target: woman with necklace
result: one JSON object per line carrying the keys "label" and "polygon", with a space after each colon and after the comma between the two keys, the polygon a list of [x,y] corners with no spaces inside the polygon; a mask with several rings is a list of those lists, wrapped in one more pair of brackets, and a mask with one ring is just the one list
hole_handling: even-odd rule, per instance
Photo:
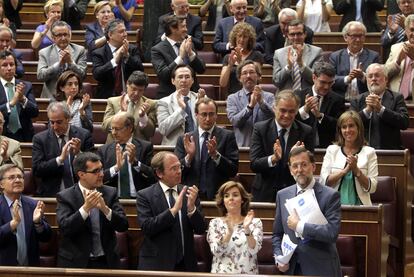
{"label": "woman with necklace", "polygon": [[219,211],[223,216],[211,220],[209,226],[207,238],[213,256],[211,272],[216,273],[258,274],[257,252],[261,249],[263,233],[262,224],[260,218],[254,218],[254,214],[253,210],[249,210],[251,195],[246,192],[244,188],[240,183],[232,181],[228,181],[220,187],[216,196],[216,203]]}
{"label": "woman with necklace", "polygon": [[337,133],[336,135],[337,141],[326,149],[326,153],[324,157],[320,177],[320,182],[337,189],[341,195],[341,204],[354,205],[372,205],[369,194],[376,192],[378,171],[377,158],[374,148],[367,146],[364,137],[364,127],[361,119],[358,113],[354,111],[347,111],[340,116],[337,122]]}

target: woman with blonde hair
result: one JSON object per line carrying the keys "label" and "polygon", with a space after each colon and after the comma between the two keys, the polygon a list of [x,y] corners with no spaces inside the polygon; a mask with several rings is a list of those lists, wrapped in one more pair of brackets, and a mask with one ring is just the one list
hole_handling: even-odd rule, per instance
{"label": "woman with blonde hair", "polygon": [[229,35],[229,41],[232,49],[231,53],[227,54],[223,60],[223,65],[219,81],[220,87],[224,88],[227,87],[228,94],[234,93],[240,90],[242,87],[236,75],[236,68],[242,61],[247,59],[255,62],[260,68],[263,63],[263,56],[258,50],[254,50],[256,43],[256,34],[254,28],[250,24],[242,22],[235,25]]}
{"label": "woman with blonde hair", "polygon": [[45,15],[47,19],[45,23],[40,25],[37,27],[32,40],[31,45],[33,49],[41,49],[53,44],[54,42],[52,37],[51,28],[52,24],[57,21],[61,20],[61,16],[64,4],[62,0],[50,0],[45,3],[44,9]]}
{"label": "woman with blonde hair", "polygon": [[250,204],[251,196],[240,183],[232,181],[228,181],[221,186],[216,195],[216,205],[222,217],[215,218],[210,221],[207,238],[213,256],[211,272],[216,273],[258,274],[257,254],[262,245],[263,232],[262,221],[258,218],[254,218],[254,211],[250,209]]}
{"label": "woman with blonde hair", "polygon": [[372,205],[370,197],[370,193],[375,193],[377,186],[377,179],[378,173],[377,156],[374,148],[367,146],[364,136],[364,127],[361,119],[358,113],[354,111],[346,111],[338,118],[337,125],[336,142],[328,147],[325,154],[320,175],[320,182],[337,189],[340,193],[341,197],[341,204],[356,205]]}

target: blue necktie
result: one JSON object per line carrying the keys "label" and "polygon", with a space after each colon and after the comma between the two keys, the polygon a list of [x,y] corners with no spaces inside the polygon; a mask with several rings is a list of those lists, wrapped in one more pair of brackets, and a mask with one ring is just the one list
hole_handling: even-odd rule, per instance
{"label": "blue necktie", "polygon": [[19,209],[19,214],[22,221],[18,224],[17,229],[16,235],[17,245],[17,260],[19,265],[22,266],[27,266],[28,264],[27,249],[25,232],[24,227],[23,219],[24,213],[23,215],[22,207],[20,203],[18,203]]}
{"label": "blue necktie", "polygon": [[[63,174],[62,178],[64,183],[65,188],[68,188],[74,185],[74,183],[71,165],[70,158],[70,154],[68,154],[68,155],[64,161],[63,164]],[[65,135],[62,135],[58,137],[61,139],[61,151],[66,143],[65,139]]]}
{"label": "blue necktie", "polygon": [[[21,129],[21,124],[19,118],[19,116],[16,105],[12,106],[14,107],[10,107],[10,111],[8,123],[7,128],[10,132],[14,134],[15,133],[20,129]],[[13,84],[9,82],[6,85],[7,89],[8,99],[10,102],[12,98],[13,100],[14,95]]]}
{"label": "blue necktie", "polygon": [[206,167],[207,167],[208,154],[207,143],[209,134],[208,132],[204,132],[202,136],[203,136],[204,139],[201,148],[201,154],[200,158],[201,162],[200,175],[200,182],[199,186],[200,192],[204,193],[205,195],[207,187],[206,181],[207,177]]}
{"label": "blue necktie", "polygon": [[102,256],[104,253],[101,242],[100,233],[100,225],[99,212],[98,208],[92,208],[90,211],[91,230],[92,232],[92,243],[91,252],[94,257]]}
{"label": "blue necktie", "polygon": [[[129,170],[128,157],[126,154],[124,158],[124,163],[120,170],[120,197],[123,198],[130,198],[130,189]],[[122,144],[122,149],[124,152],[126,145],[126,144]]]}
{"label": "blue necktie", "polygon": [[[181,226],[179,214],[177,213],[175,217],[175,221],[176,220],[174,228],[176,228],[177,232],[176,231],[177,235],[176,240],[177,241],[176,258],[176,263],[178,263],[182,260],[183,256],[183,243],[182,239]],[[173,195],[174,189],[168,189],[169,194],[169,198],[170,208],[172,208],[175,204],[175,200]]]}

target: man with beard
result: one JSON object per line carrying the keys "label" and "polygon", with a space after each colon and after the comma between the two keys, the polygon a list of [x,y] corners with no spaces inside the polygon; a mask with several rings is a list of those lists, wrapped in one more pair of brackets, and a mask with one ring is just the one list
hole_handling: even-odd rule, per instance
{"label": "man with beard", "polygon": [[[289,170],[297,183],[278,192],[276,199],[276,213],[273,228],[273,236],[272,240],[273,248],[273,252],[276,258],[276,265],[278,269],[288,275],[341,276],[341,270],[339,258],[336,246],[336,242],[340,227],[341,211],[340,196],[338,192],[327,186],[322,185],[314,179],[313,174],[316,167],[313,154],[304,147],[300,146],[292,149],[289,155]],[[308,190],[313,190],[315,198],[318,203],[322,213],[328,222],[320,225],[307,223],[299,217],[295,209],[290,215],[284,203],[288,200]],[[297,245],[297,246],[288,264],[284,264],[279,261],[277,256],[282,255],[282,239],[284,234],[288,235],[291,241]]]}
{"label": "man with beard", "polygon": [[351,108],[359,112],[365,128],[365,137],[371,147],[378,149],[402,149],[400,135],[400,130],[404,130],[408,128],[409,122],[409,117],[407,108],[402,94],[396,93],[387,89],[387,79],[384,65],[374,63],[367,68],[366,75],[367,83],[369,91],[361,95],[355,100],[351,102]]}

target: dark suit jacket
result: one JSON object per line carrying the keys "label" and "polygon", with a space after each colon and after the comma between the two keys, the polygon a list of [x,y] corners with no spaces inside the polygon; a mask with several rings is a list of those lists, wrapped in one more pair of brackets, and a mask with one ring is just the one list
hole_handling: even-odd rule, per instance
{"label": "dark suit jacket", "polygon": [[[348,88],[349,84],[345,83],[344,78],[349,74],[350,70],[350,57],[347,48],[342,49],[332,53],[329,58],[330,63],[335,67],[336,71],[335,82],[332,88],[333,90],[344,97]],[[379,62],[379,56],[378,52],[363,48],[361,55],[359,56],[358,63],[362,63],[364,73],[370,64]],[[367,87],[366,83],[362,82],[361,80],[357,80],[357,84],[359,93],[363,93],[367,91]]]}
{"label": "dark suit jacket", "polygon": [[[60,188],[63,174],[63,165],[58,166],[56,159],[61,153],[58,140],[55,134],[51,128],[48,129],[37,134],[33,137],[32,163],[34,175],[41,179],[37,192],[40,196],[47,197],[54,197]],[[93,144],[91,134],[85,129],[73,126],[70,126],[69,138],[79,138],[81,141],[81,145],[80,150],[84,152],[89,151],[93,148]],[[71,159],[73,162],[74,155],[71,153]]]}
{"label": "dark suit jacket", "polygon": [[65,4],[62,13],[62,20],[66,22],[71,26],[72,30],[80,30],[81,28],[81,19],[83,19],[85,15],[89,1],[90,0],[77,0],[73,1],[75,2],[72,6],[66,5]]}
{"label": "dark suit jacket", "polygon": [[102,29],[97,20],[96,22],[85,25],[85,44],[87,48],[88,52],[88,61],[92,61],[92,51],[96,49],[95,40],[100,38],[105,35],[104,34]]}
{"label": "dark suit jacket", "polygon": [[[273,59],[275,50],[285,47],[285,42],[286,38],[284,37],[281,29],[279,24],[277,24],[267,28],[264,30],[265,42],[265,56],[264,54],[265,63],[269,64],[273,64]],[[313,38],[314,32],[309,27],[305,26],[306,34],[305,43],[308,44],[313,44]]]}
{"label": "dark suit jacket", "polygon": [[[286,164],[282,162],[278,162],[275,167],[269,167],[268,161],[268,157],[274,153],[273,148],[275,142],[278,137],[278,131],[274,118],[268,120],[256,123],[254,126],[250,151],[251,168],[256,174],[252,187],[253,199],[254,201],[265,202],[274,202],[275,200],[276,192],[283,188],[295,183]],[[305,124],[295,120],[292,124],[286,146],[286,153],[289,153],[293,145],[298,141],[302,141],[307,149],[313,152],[314,148],[314,140],[312,130],[312,128]]]}
{"label": "dark suit jacket", "polygon": [[[215,161],[208,157],[206,173],[207,171],[207,189],[206,193],[209,200],[213,200],[220,186],[225,182],[236,175],[238,171],[238,166],[239,156],[237,143],[233,132],[216,126],[212,132],[211,137],[215,136],[217,141],[217,150],[221,155],[220,161],[218,165],[216,165]],[[199,185],[200,179],[200,172],[201,164],[200,155],[199,134],[198,129],[190,134],[194,137],[196,152],[190,166],[191,167],[185,167],[182,174],[182,178],[183,184],[190,186],[195,185],[193,184]],[[186,155],[185,148],[184,150],[183,135],[178,139],[175,152],[181,161],[182,165],[186,165],[184,159]]]}
{"label": "dark suit jacket", "polygon": [[[60,192],[56,195],[57,202],[56,213],[61,238],[58,252],[57,267],[86,268],[88,264],[88,261],[92,246],[92,238],[91,221],[89,217],[84,221],[78,209],[84,204],[84,199],[78,184],[73,186]],[[120,263],[115,232],[124,232],[128,230],[128,220],[118,199],[116,189],[108,186],[103,186],[97,189],[101,193],[106,204],[112,211],[112,216],[110,222],[100,210],[100,235],[102,246],[109,268],[118,269]]]}
{"label": "dark suit jacket", "polygon": [[303,233],[304,240],[300,240],[296,237],[295,232],[287,226],[287,219],[289,214],[284,204],[286,200],[295,197],[297,193],[297,188],[296,184],[286,188],[278,192],[276,202],[276,213],[273,228],[273,253],[276,255],[282,255],[281,246],[283,235],[287,234],[292,242],[298,245],[289,263],[289,269],[285,274],[290,275],[294,275],[296,265],[299,263],[303,275],[342,277],[340,262],[336,246],[336,242],[340,228],[341,212],[340,196],[338,192],[327,186],[316,183],[313,188],[317,202],[321,211],[329,223],[324,225],[320,225],[305,223]]}
{"label": "dark suit jacket", "polygon": [[[404,130],[408,128],[409,124],[409,117],[407,107],[403,97],[401,94],[386,90],[382,98],[382,105],[386,108],[381,116],[375,117],[379,120],[380,144],[380,149],[403,149],[400,137],[400,130]],[[369,91],[361,95],[355,100],[351,102],[351,108],[359,113],[364,124],[366,141],[369,141],[370,123],[371,120],[365,116],[363,110],[366,106],[366,98],[369,94]]]}
{"label": "dark suit jacket", "polygon": [[[302,120],[298,112],[296,119],[310,126],[314,133],[313,135],[314,137],[317,130],[319,138],[319,144],[314,147],[325,148],[332,144],[335,139],[336,130],[336,126],[337,120],[342,113],[346,110],[345,105],[345,99],[331,90],[323,99],[320,110],[320,112],[325,114],[320,124],[315,117],[310,111],[309,118],[305,120]],[[306,95],[313,96],[312,88],[310,88],[296,92],[300,98],[302,107],[305,103]],[[313,128],[317,125],[317,129]]]}
{"label": "dark suit jacket", "polygon": [[[222,18],[217,27],[212,47],[214,52],[224,55],[230,52],[230,51],[226,49],[226,46],[229,41],[229,36],[232,29],[234,25],[234,16]],[[256,33],[256,45],[255,49],[263,53],[264,51],[264,39],[265,41],[263,30],[263,25],[260,19],[256,17],[250,16],[246,16],[245,22],[250,24],[255,29]]]}
{"label": "dark suit jacket", "polygon": [[[98,82],[95,97],[100,98],[106,99],[113,96],[117,96],[114,94],[115,78],[115,71],[116,67],[111,64],[111,60],[113,56],[112,52],[108,44],[104,44],[106,45],[96,49],[92,53],[93,69],[93,76]],[[138,70],[143,71],[144,69],[140,58],[139,51],[137,47],[133,45],[129,45],[129,57],[125,63],[123,63],[124,81],[125,79],[125,83],[133,71]]]}
{"label": "dark suit jacket", "polygon": [[[171,213],[164,193],[159,183],[156,183],[151,186],[138,192],[136,204],[137,203],[138,223],[141,228],[144,235],[144,240],[140,248],[138,270],[152,270],[173,271],[175,266],[178,241],[176,239],[179,231],[176,227],[176,220]],[[187,271],[197,271],[197,265],[196,256],[194,250],[194,233],[199,234],[204,234],[206,227],[204,217],[201,212],[200,202],[196,200],[196,210],[191,217],[187,216],[187,198],[184,197],[181,213],[181,219],[184,241],[184,255],[183,259]],[[182,190],[183,186],[179,184],[178,193]]]}
{"label": "dark suit jacket", "polygon": [[[194,47],[197,50],[202,50],[203,48],[203,34],[201,24],[201,19],[199,16],[193,15],[189,12],[186,19],[187,34],[191,36]],[[173,15],[172,11],[159,17],[159,21],[158,30],[157,36],[153,44],[154,45],[158,44],[161,40],[161,37],[165,32],[163,24],[164,20],[167,16]]]}
{"label": "dark suit jacket", "polygon": [[[43,218],[41,222],[43,226],[43,232],[38,233],[33,223],[33,212],[38,202],[22,194],[21,199],[25,224],[26,243],[29,266],[39,266],[39,241],[46,242],[51,238],[52,231],[48,223]],[[17,257],[17,245],[16,234],[11,231],[10,226],[10,222],[12,218],[8,204],[4,195],[0,195],[0,266],[18,266]]]}
{"label": "dark suit jacket", "polygon": [[[204,30],[207,31],[215,31],[216,20],[217,16],[217,5],[216,5],[213,3],[209,5],[208,11],[208,15],[206,24]],[[224,18],[230,16],[227,11],[227,10],[223,5],[222,14],[222,18]]]}
{"label": "dark suit jacket", "polygon": [[[154,69],[157,74],[159,81],[159,86],[157,98],[159,99],[163,97],[168,96],[176,90],[175,86],[171,83],[171,74],[173,70],[177,65],[174,61],[177,57],[176,53],[171,45],[168,40],[165,40],[160,42],[156,45],[151,48],[151,61],[153,65]],[[196,74],[201,74],[205,72],[206,66],[203,60],[196,55],[195,59],[188,64],[192,67]],[[193,86],[191,87],[191,91],[197,92],[199,88],[199,85],[195,77]]]}
{"label": "dark suit jacket", "polygon": [[11,0],[5,0],[3,10],[4,8],[4,15],[2,15],[10,20],[10,23],[15,23],[13,24],[17,27],[15,28],[21,28],[22,24],[21,19],[19,13],[23,6],[23,0],[18,0],[17,2],[17,4],[18,2],[16,10],[12,5]]}
{"label": "dark suit jacket", "polygon": [[[132,141],[136,148],[136,157],[137,163],[131,166],[133,178],[134,183],[136,191],[140,190],[149,186],[155,182],[155,179],[152,168],[150,166],[151,161],[153,154],[153,145],[149,142],[139,139],[133,138]],[[111,143],[102,145],[98,150],[98,154],[101,158],[103,164],[104,172],[104,182],[106,185],[118,188],[118,174],[114,175],[111,179],[110,172],[110,168],[116,164],[116,159],[115,152],[116,141]],[[138,161],[140,161],[140,167],[138,167]]]}
{"label": "dark suit jacket", "polygon": [[[368,32],[381,32],[382,28],[381,22],[380,22],[376,13],[384,8],[384,0],[366,0],[362,1],[361,10],[361,15],[363,23],[366,27]],[[349,22],[355,20],[356,14],[356,0],[333,0],[333,6],[334,10],[338,15],[342,15],[342,19],[339,26],[339,31],[342,31],[343,27]]]}
{"label": "dark suit jacket", "polygon": [[10,133],[7,128],[8,125],[9,115],[7,108],[7,92],[5,88],[0,84],[0,110],[2,113],[5,120],[3,131],[3,135],[12,138],[21,142],[30,142],[34,134],[32,119],[38,116],[39,110],[34,96],[32,92],[32,83],[16,79],[16,84],[21,83],[25,84],[24,94],[28,101],[25,109],[20,102],[16,104],[16,106],[19,116],[20,123],[22,128],[14,134]]}

